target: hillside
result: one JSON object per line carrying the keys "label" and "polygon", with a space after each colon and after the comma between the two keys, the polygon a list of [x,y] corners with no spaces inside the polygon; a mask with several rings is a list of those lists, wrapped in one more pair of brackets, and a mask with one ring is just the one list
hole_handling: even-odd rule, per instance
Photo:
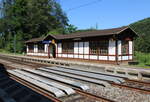
{"label": "hillside", "polygon": [[146,18],[146,19],[141,20],[130,25],[130,27],[134,30],[136,31],[139,36],[135,41],[135,50],[143,52],[150,53],[150,18]]}

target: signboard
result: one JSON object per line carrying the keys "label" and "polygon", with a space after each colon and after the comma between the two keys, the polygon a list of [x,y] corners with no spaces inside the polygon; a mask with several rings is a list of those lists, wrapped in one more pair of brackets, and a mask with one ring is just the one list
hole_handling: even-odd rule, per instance
{"label": "signboard", "polygon": [[55,40],[52,40],[52,44],[55,44]]}
{"label": "signboard", "polygon": [[51,43],[53,41],[47,40],[49,41],[42,41],[42,43],[47,44]]}

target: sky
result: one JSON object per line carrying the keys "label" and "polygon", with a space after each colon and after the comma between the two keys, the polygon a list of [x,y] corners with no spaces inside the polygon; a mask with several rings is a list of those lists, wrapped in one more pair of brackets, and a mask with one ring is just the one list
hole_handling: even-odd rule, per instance
{"label": "sky", "polygon": [[[95,28],[97,24],[98,28],[99,29],[103,29],[114,28],[128,25],[139,20],[150,17],[150,0],[57,0],[60,4],[62,8],[66,13],[69,20],[69,23],[74,25],[80,29],[87,29],[93,27]],[[79,7],[81,5],[85,5],[87,6]],[[90,3],[87,5],[86,4]],[[76,9],[71,9],[74,8]]]}

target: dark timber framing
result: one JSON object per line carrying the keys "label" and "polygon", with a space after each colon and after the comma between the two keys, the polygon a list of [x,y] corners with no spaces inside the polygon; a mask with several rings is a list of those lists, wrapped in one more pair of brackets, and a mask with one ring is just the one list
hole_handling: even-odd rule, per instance
{"label": "dark timber framing", "polygon": [[[27,55],[34,56],[40,56],[51,58],[55,56],[57,57],[55,58],[72,59],[81,59],[93,61],[109,62],[113,62],[117,64],[121,63],[120,62],[133,60],[133,38],[137,36],[137,34],[130,28],[126,26],[125,27],[115,28],[111,29],[99,30],[84,32],[80,32],[72,34],[64,35],[49,35],[45,37],[41,38],[33,39],[26,41],[27,49]],[[43,53],[38,53],[38,49],[36,48],[34,48],[34,52],[30,53],[28,46],[33,44],[38,46],[38,43],[42,43],[44,42],[48,42],[50,43],[45,43],[45,46],[43,47],[46,47]],[[122,54],[122,41],[126,40],[128,44],[128,53],[124,54]],[[56,46],[52,48],[55,48],[55,55],[51,54],[50,44],[53,44],[51,45]],[[63,44],[67,44],[64,50]],[[100,45],[107,43],[108,41],[108,45]],[[91,44],[93,44],[93,47],[91,47]],[[90,49],[93,48],[93,50]],[[45,50],[48,49],[48,51]],[[66,48],[66,52],[65,50]]]}

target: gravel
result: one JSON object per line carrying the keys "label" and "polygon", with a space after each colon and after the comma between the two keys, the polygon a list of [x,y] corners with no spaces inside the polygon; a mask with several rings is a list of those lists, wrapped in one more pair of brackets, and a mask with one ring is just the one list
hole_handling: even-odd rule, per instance
{"label": "gravel", "polygon": [[103,96],[109,99],[111,99],[118,102],[150,102],[150,94],[144,94],[134,91],[133,91],[126,89],[122,88],[114,87],[105,88],[98,85],[95,85],[93,88],[93,85],[88,86],[90,87],[90,90],[86,91],[92,93],[99,96]]}

